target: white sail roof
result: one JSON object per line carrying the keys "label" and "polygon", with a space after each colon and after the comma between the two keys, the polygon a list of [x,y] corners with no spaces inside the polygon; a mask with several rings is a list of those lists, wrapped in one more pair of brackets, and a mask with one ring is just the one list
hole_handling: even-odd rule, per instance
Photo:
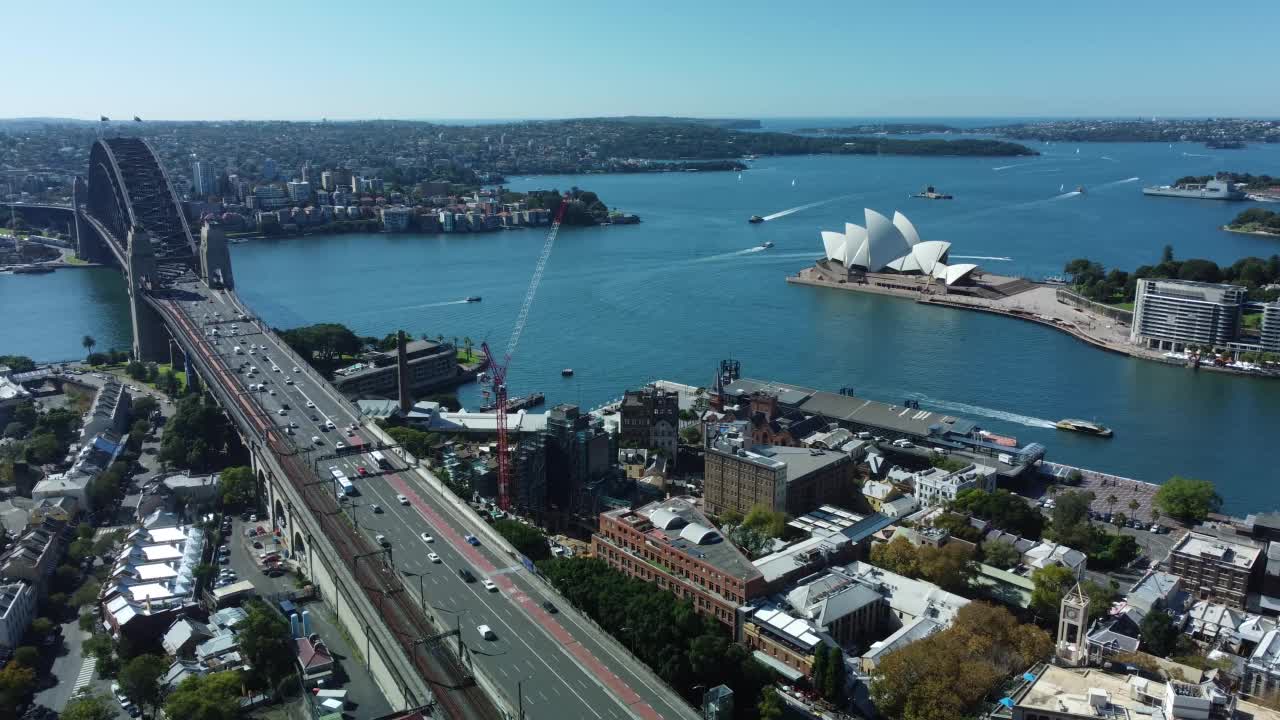
{"label": "white sail roof", "polygon": [[950,285],[965,277],[979,267],[973,264],[946,265],[951,243],[943,241],[923,241],[912,223],[900,212],[895,212],[892,222],[885,216],[871,209],[864,209],[866,228],[849,222],[845,224],[844,232],[821,231],[825,252],[828,259],[872,272],[891,271],[929,275]]}

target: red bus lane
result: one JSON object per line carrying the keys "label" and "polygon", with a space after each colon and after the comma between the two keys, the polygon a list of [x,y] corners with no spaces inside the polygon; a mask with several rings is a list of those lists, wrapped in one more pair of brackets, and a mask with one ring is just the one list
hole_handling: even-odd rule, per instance
{"label": "red bus lane", "polygon": [[449,524],[447,520],[422,499],[398,474],[389,474],[387,479],[390,486],[408,499],[415,510],[436,529],[436,534],[445,538],[478,570],[485,574],[522,608],[531,619],[550,634],[568,652],[634,712],[647,720],[658,720],[662,717],[619,677],[613,673],[535,601],[517,587],[505,573],[494,574],[498,568],[494,565]]}

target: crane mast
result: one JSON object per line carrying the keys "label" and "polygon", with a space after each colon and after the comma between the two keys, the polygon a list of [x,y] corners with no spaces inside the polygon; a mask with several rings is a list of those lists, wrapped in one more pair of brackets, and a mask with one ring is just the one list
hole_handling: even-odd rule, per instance
{"label": "crane mast", "polygon": [[503,360],[499,362],[486,342],[482,342],[481,349],[486,359],[494,399],[496,427],[498,437],[499,507],[504,511],[510,511],[511,465],[507,418],[507,408],[508,396],[506,378],[511,360],[527,322],[529,312],[545,270],[555,240],[562,221],[567,203],[562,200],[536,264],[532,277],[510,337]]}

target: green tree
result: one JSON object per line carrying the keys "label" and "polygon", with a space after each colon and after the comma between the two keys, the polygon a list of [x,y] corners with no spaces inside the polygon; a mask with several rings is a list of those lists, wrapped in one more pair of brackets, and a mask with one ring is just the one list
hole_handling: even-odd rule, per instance
{"label": "green tree", "polygon": [[757,707],[757,717],[761,720],[781,720],[785,714],[784,704],[773,687],[765,687],[762,692],[760,700]]}
{"label": "green tree", "polygon": [[546,536],[542,531],[534,527],[510,519],[501,519],[493,523],[493,528],[519,552],[536,563],[551,556]]}
{"label": "green tree", "polygon": [[873,672],[871,683],[871,697],[881,715],[900,720],[931,720],[975,716],[988,694],[1009,676],[1048,656],[1053,645],[1047,633],[1037,627],[1020,624],[1007,610],[981,602],[973,602],[959,611],[951,627],[888,654]]}
{"label": "green tree", "polygon": [[960,492],[951,507],[955,510],[968,513],[991,522],[996,527],[1029,539],[1040,539],[1045,525],[1044,516],[1029,504],[1025,499],[1006,490],[1000,489],[990,493],[977,488]]}
{"label": "green tree", "polygon": [[1148,613],[1143,619],[1140,625],[1140,633],[1144,650],[1149,654],[1160,657],[1166,657],[1174,651],[1181,633],[1173,624],[1172,619],[1168,613],[1162,609],[1157,608]]}
{"label": "green tree", "polygon": [[245,466],[234,466],[221,471],[219,478],[219,488],[223,505],[227,507],[239,507],[246,506],[254,500],[256,485],[252,469]]}
{"label": "green tree", "polygon": [[920,570],[920,560],[917,550],[906,537],[899,536],[887,543],[881,543],[873,546],[870,554],[870,560],[872,564],[895,573],[911,577],[918,577]]}
{"label": "green tree", "polygon": [[11,708],[24,703],[34,690],[35,684],[35,671],[33,667],[26,666],[14,660],[8,663],[0,672],[0,702],[5,702],[7,707]]}
{"label": "green tree", "polygon": [[36,669],[40,661],[40,652],[35,646],[24,645],[15,649],[12,659],[19,664],[27,668]]}
{"label": "green tree", "polygon": [[47,617],[37,617],[31,622],[30,631],[37,637],[42,638],[49,635],[55,626],[55,623]]}
{"label": "green tree", "polygon": [[810,675],[814,689],[821,694],[823,690],[827,673],[826,667],[828,656],[823,645],[819,645],[815,650],[811,668]]}
{"label": "green tree", "polygon": [[[823,687],[823,695],[829,701],[838,705],[842,703],[844,686],[846,676],[843,658],[843,653],[840,647],[836,645],[825,647],[827,657],[824,668]],[[819,651],[823,650],[820,645]]]}
{"label": "green tree", "polygon": [[159,682],[160,677],[167,671],[169,664],[164,657],[157,655],[146,654],[136,656],[123,665],[118,674],[118,681],[125,694],[145,712],[147,708],[156,709],[162,695],[162,688]]}
{"label": "green tree", "polygon": [[102,696],[94,695],[75,697],[68,703],[61,716],[64,720],[116,720],[116,711],[111,702]]}
{"label": "green tree", "polygon": [[84,632],[89,633],[93,631],[97,623],[95,616],[91,612],[87,612],[80,615],[78,622],[80,630]]}
{"label": "green tree", "polygon": [[[239,699],[241,695],[241,677],[238,671],[212,673],[206,676],[189,677],[167,696],[164,706],[166,717],[187,720],[233,720],[239,716]],[[94,718],[85,720],[104,720]]]}
{"label": "green tree", "polygon": [[1222,501],[1211,482],[1178,476],[1174,476],[1157,490],[1154,499],[1155,504],[1166,514],[1186,522],[1196,522],[1204,520],[1209,513],[1216,512],[1220,509]]}
{"label": "green tree", "polygon": [[1003,569],[1009,569],[1019,564],[1021,560],[1021,555],[1012,543],[1001,540],[981,545],[986,564]]}
{"label": "green tree", "polygon": [[274,689],[279,681],[292,672],[295,658],[288,622],[281,616],[261,601],[255,601],[247,604],[247,616],[238,629],[241,649],[255,672],[245,678],[246,684],[257,690]]}
{"label": "green tree", "polygon": [[1073,587],[1078,581],[1076,577],[1069,569],[1060,566],[1052,565],[1034,571],[1031,576],[1034,586],[1031,598],[1031,608],[1044,618],[1056,619],[1060,610],[1061,601],[1065,593]]}
{"label": "green tree", "polygon": [[84,335],[82,338],[82,346],[86,351],[87,355],[92,353],[92,349],[97,343],[96,339],[89,335]]}
{"label": "green tree", "polygon": [[961,594],[966,593],[977,570],[976,566],[972,561],[971,550],[958,543],[949,543],[937,548],[925,546],[917,549],[917,554],[920,577],[950,592]]}
{"label": "green tree", "polygon": [[785,513],[773,510],[764,504],[757,504],[751,508],[745,517],[742,524],[747,527],[761,532],[773,538],[780,538],[785,533],[787,518]]}
{"label": "green tree", "polygon": [[1090,548],[1094,530],[1089,520],[1089,509],[1094,497],[1092,492],[1068,491],[1059,494],[1055,501],[1055,505],[1051,512],[1050,532],[1054,540],[1073,548],[1085,549]]}

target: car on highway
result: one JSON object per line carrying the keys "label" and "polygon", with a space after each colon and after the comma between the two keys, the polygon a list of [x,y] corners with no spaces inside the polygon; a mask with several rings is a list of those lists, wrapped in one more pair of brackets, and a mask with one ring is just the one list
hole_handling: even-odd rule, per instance
{"label": "car on highway", "polygon": [[478,538],[472,534],[468,534],[464,537],[468,543],[474,546],[479,546],[480,542]]}
{"label": "car on highway", "polygon": [[429,534],[425,532],[420,534],[421,540],[425,543],[434,543],[434,538]]}
{"label": "car on highway", "polygon": [[301,372],[298,366],[295,366],[292,368],[292,372],[297,373]]}
{"label": "car on highway", "polygon": [[458,571],[459,576],[464,582],[471,583],[475,582],[476,578],[467,568],[459,568]]}
{"label": "car on highway", "polygon": [[431,562],[435,564],[439,564],[442,562],[440,556],[434,552],[428,552],[428,558]]}
{"label": "car on highway", "polygon": [[363,476],[368,476],[368,469],[363,466],[357,466],[356,470],[358,475]]}
{"label": "car on highway", "polygon": [[308,408],[314,408],[316,407],[314,403],[314,402],[308,400],[306,404],[307,409]]}
{"label": "car on highway", "polygon": [[490,592],[497,592],[498,588],[496,584],[490,579],[484,579],[482,584],[485,589]]}
{"label": "car on highway", "polygon": [[285,383],[287,385],[294,385],[294,382],[292,378],[286,378]]}
{"label": "car on highway", "polygon": [[399,503],[406,506],[410,504],[408,499],[405,495],[401,494],[397,494],[396,498]]}
{"label": "car on highway", "polygon": [[558,608],[550,601],[544,601],[540,604],[544,610],[550,614],[554,614],[558,613]]}
{"label": "car on highway", "polygon": [[323,440],[318,436],[313,436],[312,439],[312,443],[316,445],[321,445],[323,444]]}
{"label": "car on highway", "polygon": [[282,408],[277,411],[278,416],[285,416],[288,414],[287,413],[286,409]]}
{"label": "car on highway", "polygon": [[383,511],[380,505],[376,504],[372,504],[371,507],[372,511],[376,514],[380,514],[384,512]]}
{"label": "car on highway", "polygon": [[376,542],[380,545],[386,547],[390,547],[390,542],[386,536],[381,534],[377,534],[375,538]]}
{"label": "car on highway", "polygon": [[345,449],[345,445],[341,442],[340,441],[335,443],[334,447],[336,452],[337,451],[341,451]]}
{"label": "car on highway", "polygon": [[492,629],[487,625],[482,624],[477,627],[478,632],[485,640],[495,640],[496,636]]}
{"label": "car on highway", "polygon": [[326,420],[325,425],[325,429],[332,430],[336,429],[336,425],[334,424],[332,420]]}

